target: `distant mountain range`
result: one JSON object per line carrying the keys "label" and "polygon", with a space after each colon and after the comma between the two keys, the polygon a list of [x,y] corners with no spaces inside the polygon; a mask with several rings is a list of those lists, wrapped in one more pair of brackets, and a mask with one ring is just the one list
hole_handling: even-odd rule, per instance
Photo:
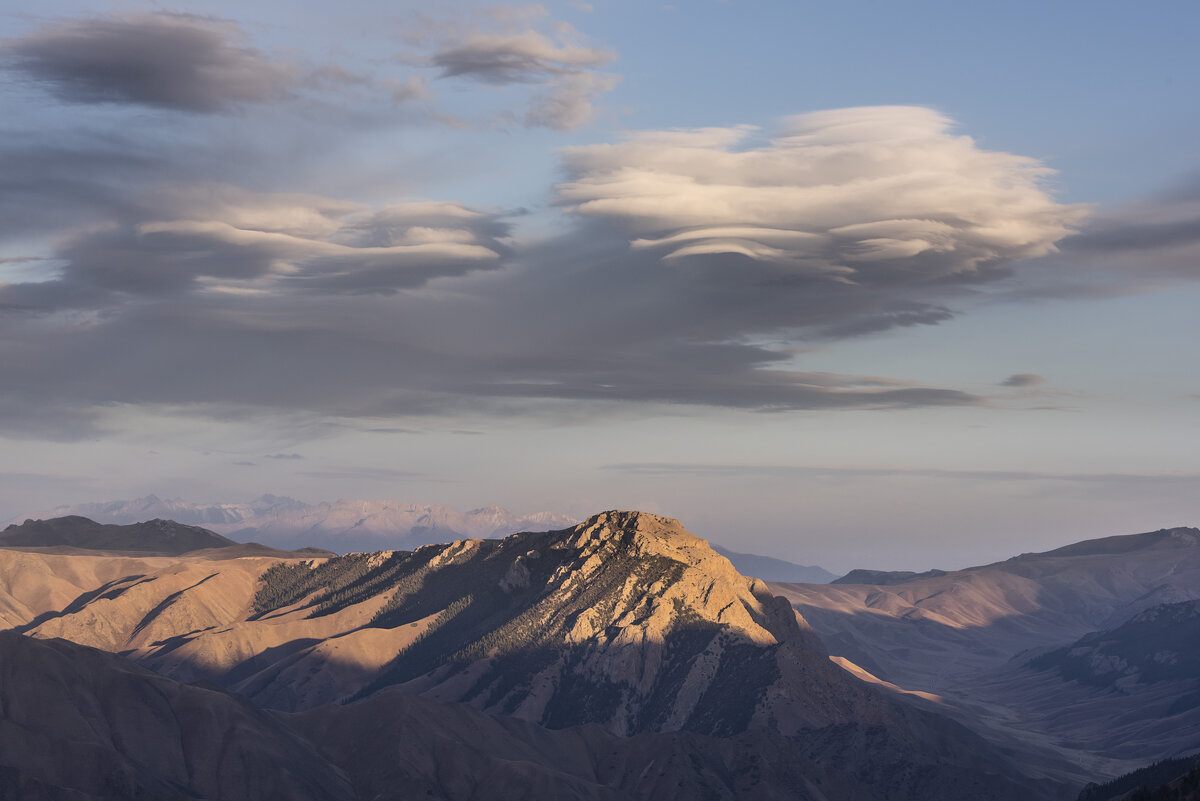
{"label": "distant mountain range", "polygon": [[1020,753],[1024,764],[1060,778],[1087,780],[1101,772],[1116,776],[1162,758],[1184,756],[1200,748],[1200,529],[1178,527],[1084,541],[1042,553],[1029,553],[989,565],[948,572],[904,573],[859,570],[829,585],[773,584],[771,589],[789,599],[820,635],[830,652],[881,683],[935,700],[938,706],[1007,749]]}
{"label": "distant mountain range", "polygon": [[0,535],[0,547],[63,547],[107,551],[147,552],[157,554],[176,555],[205,549],[230,547],[237,544],[232,540],[200,527],[181,524],[170,520],[157,519],[125,525],[113,524],[101,524],[86,518],[74,515],[44,520],[27,520],[20,524],[8,525]]}
{"label": "distant mountain range", "polygon": [[566,528],[578,520],[548,511],[519,516],[495,505],[461,512],[442,506],[379,500],[342,500],[309,504],[289,497],[266,494],[246,503],[197,504],[179,499],[164,500],[152,495],[130,501],[75,504],[23,516],[37,519],[76,515],[104,523],[129,524],[162,517],[186,524],[200,526],[240,541],[253,541],[285,549],[316,545],[340,552],[404,549],[457,539],[502,537],[518,531]]}
{"label": "distant mountain range", "polygon": [[[23,515],[12,523],[77,515],[102,523],[127,525],[160,518],[203,527],[239,541],[252,541],[286,550],[316,546],[341,553],[414,548],[423,545],[472,538],[500,538],[516,532],[563,529],[579,522],[568,516],[544,511],[520,516],[496,505],[461,512],[442,506],[379,500],[344,500],[309,504],[289,497],[266,494],[246,503],[195,504],[178,498],[165,501],[152,494],[135,500],[76,504]],[[740,572],[769,582],[827,583],[836,575],[818,566],[801,565],[775,558],[735,552],[716,545],[715,549],[731,561]]]}
{"label": "distant mountain range", "polygon": [[713,545],[714,550],[731,561],[740,573],[771,582],[809,583],[824,584],[836,579],[836,575],[818,566],[802,565],[779,559],[759,555],[734,552],[718,545]]}

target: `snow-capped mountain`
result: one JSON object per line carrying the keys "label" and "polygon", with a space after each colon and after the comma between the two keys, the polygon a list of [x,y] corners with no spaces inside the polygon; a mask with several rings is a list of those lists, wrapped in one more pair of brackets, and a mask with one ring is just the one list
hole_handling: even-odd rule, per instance
{"label": "snow-capped mountain", "polygon": [[518,515],[496,505],[461,512],[442,506],[379,500],[342,500],[309,504],[287,497],[267,494],[246,503],[196,504],[178,498],[165,500],[152,495],[132,500],[77,504],[19,516],[11,522],[19,523],[27,518],[44,519],[77,514],[99,522],[126,524],[160,518],[203,527],[241,541],[255,541],[282,548],[317,546],[341,552],[402,548],[457,539],[498,537],[521,531],[565,528],[578,521],[552,511]]}

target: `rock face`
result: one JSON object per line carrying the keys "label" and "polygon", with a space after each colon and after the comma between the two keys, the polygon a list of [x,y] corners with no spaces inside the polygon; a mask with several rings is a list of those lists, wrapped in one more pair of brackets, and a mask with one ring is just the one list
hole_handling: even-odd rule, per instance
{"label": "rock face", "polygon": [[274,798],[349,801],[355,797],[348,781],[316,752],[313,746],[268,715],[220,691],[186,686],[149,672],[121,658],[59,640],[40,641],[0,631],[0,797],[26,801],[136,799],[229,799]]}
{"label": "rock face", "polygon": [[[1152,761],[1200,749],[1200,704],[1192,677],[1144,680],[1193,663],[1191,603],[1200,597],[1200,531],[1186,527],[1081,542],[1041,554],[1026,554],[995,564],[937,575],[910,576],[898,584],[887,577],[881,584],[772,585],[770,589],[787,597],[819,633],[831,652],[888,683],[940,697],[944,709],[1006,748],[1016,749],[1025,765],[1048,776],[1079,782],[1116,776]],[[1029,660],[1044,654],[1040,671]]]}
{"label": "rock face", "polygon": [[89,550],[140,552],[150,554],[177,555],[198,550],[234,546],[235,542],[211,531],[199,527],[184,525],[168,520],[157,519],[129,525],[101,524],[80,516],[66,516],[45,520],[27,520],[19,525],[9,525],[0,535],[0,547],[46,547],[65,546]]}

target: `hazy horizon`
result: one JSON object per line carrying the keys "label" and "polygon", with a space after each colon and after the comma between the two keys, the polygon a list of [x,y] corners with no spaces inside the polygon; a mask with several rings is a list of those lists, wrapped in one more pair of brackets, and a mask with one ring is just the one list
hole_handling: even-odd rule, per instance
{"label": "hazy horizon", "polygon": [[148,496],[222,503],[274,492],[311,502],[348,498],[584,516],[615,508],[666,514],[722,546],[834,570],[960,568],[1087,539],[1200,523],[1200,315],[1200,106],[1190,99],[1200,75],[1192,34],[1200,25],[1200,6],[1170,1],[1154,10],[1080,2],[963,7],[927,2],[631,4],[623,0],[532,4],[361,2],[346,8],[201,0],[151,4],[65,0],[52,7],[19,2],[0,16],[0,453],[0,518],[60,506]]}

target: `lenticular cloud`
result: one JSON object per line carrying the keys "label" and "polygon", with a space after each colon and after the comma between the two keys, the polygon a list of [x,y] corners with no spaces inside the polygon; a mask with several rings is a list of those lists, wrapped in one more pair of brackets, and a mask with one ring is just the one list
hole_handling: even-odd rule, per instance
{"label": "lenticular cloud", "polygon": [[780,133],[761,145],[747,145],[756,129],[750,126],[639,133],[618,144],[575,147],[563,152],[569,180],[558,187],[560,200],[574,214],[610,221],[630,237],[632,247],[653,252],[665,262],[685,264],[698,257],[824,277],[847,283],[911,283],[955,276],[978,277],[1011,261],[1048,254],[1085,214],[1083,207],[1055,203],[1041,183],[1053,171],[1031,158],[979,149],[970,137],[950,133],[951,121],[931,109],[890,105],[823,111],[787,118]]}

